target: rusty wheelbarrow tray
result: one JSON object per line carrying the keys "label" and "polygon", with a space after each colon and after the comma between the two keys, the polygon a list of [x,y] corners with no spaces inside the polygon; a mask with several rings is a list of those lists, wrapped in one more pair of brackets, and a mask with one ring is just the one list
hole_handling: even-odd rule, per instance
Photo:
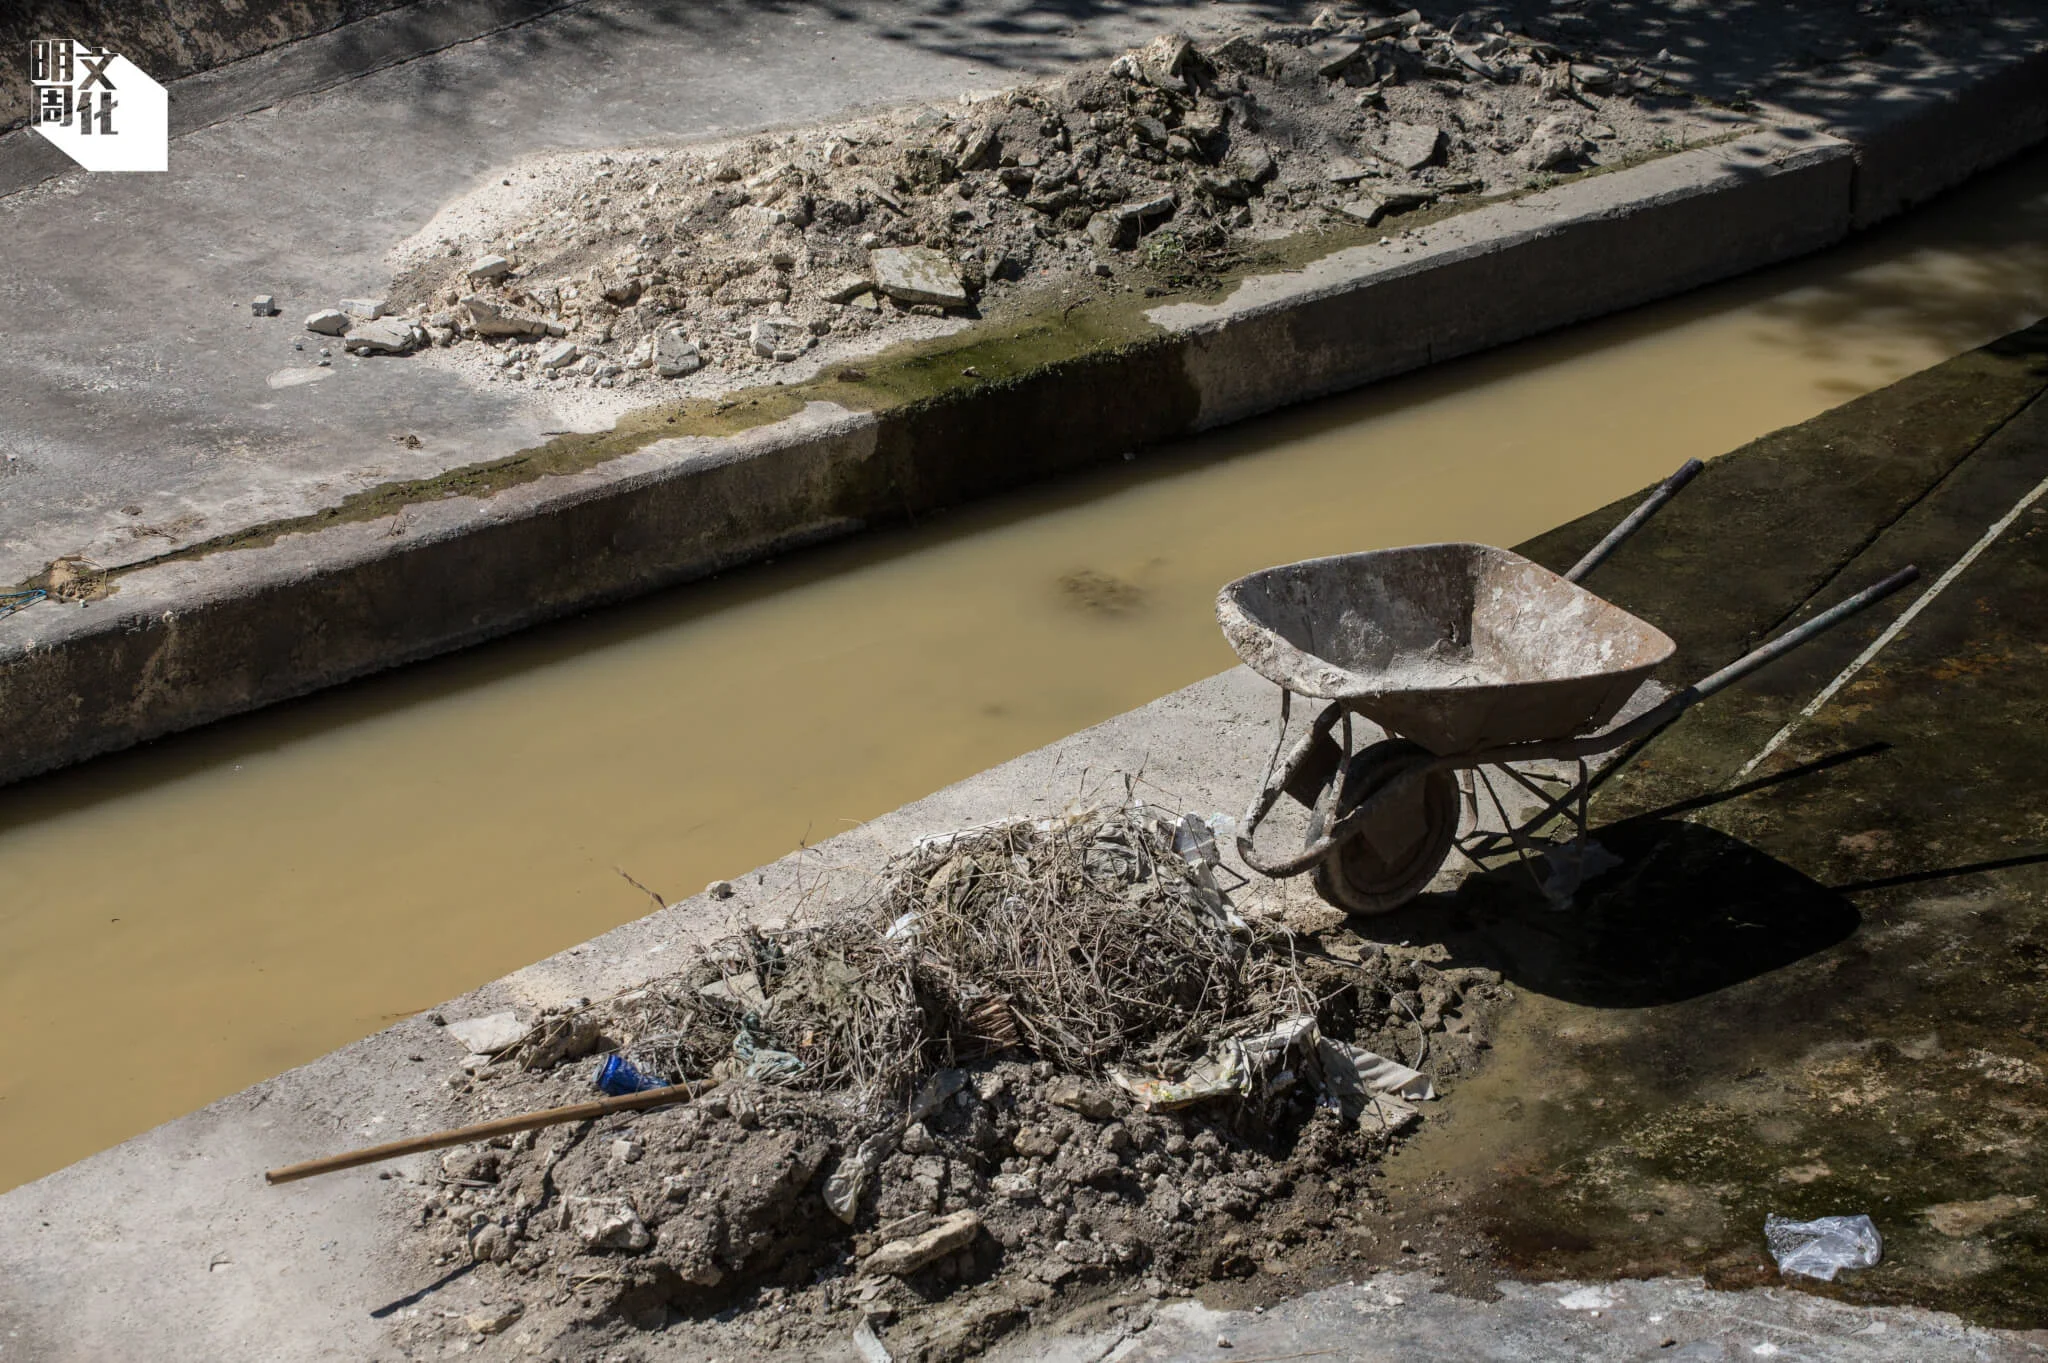
{"label": "rusty wheelbarrow tray", "polygon": [[[1302,561],[1255,572],[1224,587],[1216,604],[1220,626],[1244,663],[1282,688],[1282,743],[1292,697],[1328,701],[1304,737],[1273,767],[1240,826],[1237,848],[1248,867],[1277,878],[1312,870],[1322,897],[1354,913],[1388,912],[1421,892],[1455,846],[1475,861],[1511,846],[1525,861],[1555,851],[1533,841],[1536,830],[1562,813],[1578,831],[1545,889],[1554,899],[1568,897],[1584,859],[1589,757],[1614,750],[1669,723],[1690,706],[1812,639],[1918,578],[1911,566],[1621,723],[1611,723],[1676,646],[1665,634],[1577,584],[1700,470],[1696,459],[1674,474],[1582,560],[1561,576],[1505,549],[1464,543],[1424,545]],[[1291,857],[1268,858],[1255,847],[1257,830],[1284,792],[1310,808],[1306,845]],[[1519,822],[1508,816],[1489,769],[1537,796],[1538,813]],[[1458,838],[1461,822],[1477,822],[1480,785],[1491,797],[1505,830]],[[1355,714],[1385,729],[1388,739],[1352,753],[1350,717]],[[1517,770],[1528,763],[1574,764],[1575,775]]]}

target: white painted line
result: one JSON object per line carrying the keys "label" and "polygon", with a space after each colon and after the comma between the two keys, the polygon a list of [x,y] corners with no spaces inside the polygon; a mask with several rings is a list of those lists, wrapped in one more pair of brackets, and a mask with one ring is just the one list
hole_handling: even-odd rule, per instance
{"label": "white painted line", "polygon": [[2016,503],[2003,517],[1993,524],[1977,542],[1787,724],[1783,726],[1736,775],[1738,781],[1746,777],[1763,761],[1779,748],[1801,724],[1812,717],[1849,681],[1884,649],[2023,513],[2048,492],[2048,479],[2044,479]]}

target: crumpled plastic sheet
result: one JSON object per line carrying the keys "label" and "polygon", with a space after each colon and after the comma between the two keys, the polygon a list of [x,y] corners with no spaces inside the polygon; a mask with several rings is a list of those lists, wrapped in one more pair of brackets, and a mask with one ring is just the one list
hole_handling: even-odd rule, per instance
{"label": "crumpled plastic sheet", "polygon": [[1781,1272],[1832,1281],[1841,1269],[1874,1267],[1881,1260],[1882,1238],[1868,1215],[1829,1216],[1803,1222],[1768,1214],[1765,1227],[1766,1243]]}
{"label": "crumpled plastic sheet", "polygon": [[1223,1042],[1179,1080],[1137,1076],[1112,1068],[1108,1077],[1151,1111],[1172,1110],[1217,1097],[1253,1095],[1262,1080],[1268,1093],[1285,1087],[1301,1076],[1316,1087],[1328,1104],[1341,1110],[1347,1118],[1397,1128],[1420,1117],[1410,1100],[1430,1100],[1436,1096],[1429,1076],[1364,1049],[1323,1037],[1312,1014],[1288,1017],[1264,1034]]}

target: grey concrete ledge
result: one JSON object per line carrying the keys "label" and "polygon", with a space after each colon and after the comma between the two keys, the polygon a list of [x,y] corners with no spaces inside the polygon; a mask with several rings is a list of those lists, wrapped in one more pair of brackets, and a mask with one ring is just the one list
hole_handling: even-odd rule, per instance
{"label": "grey concrete ledge", "polygon": [[1302,270],[1248,280],[1223,304],[1156,308],[1156,335],[870,414],[816,402],[798,416],[733,437],[668,439],[572,475],[552,476],[489,495],[413,504],[403,521],[343,523],[269,544],[146,567],[122,576],[118,594],[89,608],[38,606],[11,619],[0,660],[0,782],[26,776],[832,535],[1041,480],[1156,442],[1640,303],[1826,246],[1849,230],[1852,184],[1851,146],[1811,131],[1777,128],[1475,210],[1389,243],[1344,249]]}

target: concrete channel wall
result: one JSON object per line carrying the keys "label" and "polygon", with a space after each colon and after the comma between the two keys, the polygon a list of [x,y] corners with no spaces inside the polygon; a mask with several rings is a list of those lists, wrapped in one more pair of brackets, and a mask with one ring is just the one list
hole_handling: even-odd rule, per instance
{"label": "concrete channel wall", "polygon": [[[975,379],[948,379],[935,394],[867,413],[816,401],[791,417],[737,435],[664,439],[590,468],[476,496],[454,495],[409,506],[405,526],[341,521],[264,544],[160,563],[122,576],[118,594],[87,609],[25,613],[0,653],[0,784],[804,544],[1055,476],[1127,451],[1669,295],[1821,248],[2038,139],[2048,127],[2048,54],[2034,52],[1979,82],[1877,105],[1853,142],[1790,123],[1444,219],[1400,241],[1344,248],[1299,270],[1252,277],[1219,304],[1165,303],[1147,315],[1155,332]],[[1952,154],[1930,167],[1918,150],[1945,138]]]}

